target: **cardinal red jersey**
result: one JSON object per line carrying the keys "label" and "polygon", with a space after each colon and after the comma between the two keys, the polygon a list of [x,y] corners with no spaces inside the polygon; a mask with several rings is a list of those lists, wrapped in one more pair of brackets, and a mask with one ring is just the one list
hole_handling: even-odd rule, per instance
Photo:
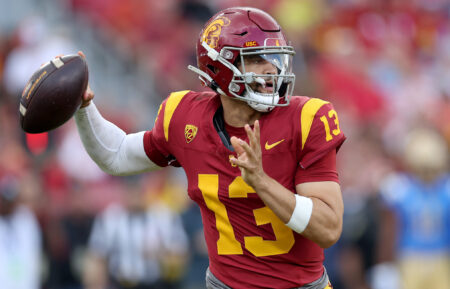
{"label": "cardinal red jersey", "polygon": [[[221,104],[219,96],[213,93],[200,93],[189,91],[173,92],[161,105],[153,131],[145,133],[144,144],[147,154],[158,165],[167,165],[167,159],[175,158],[177,163],[183,167],[187,176],[189,197],[200,206],[210,261],[210,269],[215,276],[231,288],[289,288],[301,286],[320,278],[323,273],[323,250],[316,244],[290,229],[265,205],[252,188],[243,181],[239,168],[231,164],[229,160],[235,153],[227,148],[223,143],[213,124],[213,117]],[[331,104],[319,99],[304,97],[292,97],[290,105],[285,107],[276,107],[272,112],[261,115],[260,121],[260,130],[263,168],[266,173],[294,193],[296,184],[300,182],[302,171],[326,154],[340,146],[345,138],[339,127],[338,116]],[[243,128],[226,127],[230,136],[235,135],[247,141],[247,137]]]}

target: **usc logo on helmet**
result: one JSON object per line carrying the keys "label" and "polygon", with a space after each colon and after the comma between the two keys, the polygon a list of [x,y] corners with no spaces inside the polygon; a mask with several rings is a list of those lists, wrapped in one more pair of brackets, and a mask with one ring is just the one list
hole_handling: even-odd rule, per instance
{"label": "usc logo on helmet", "polygon": [[217,47],[221,32],[223,26],[227,26],[230,24],[230,20],[227,18],[223,16],[221,16],[215,20],[210,23],[205,29],[203,33],[202,40],[203,41],[207,43],[211,48],[215,48]]}
{"label": "usc logo on helmet", "polygon": [[258,46],[258,43],[255,41],[247,41],[246,43],[245,41],[244,47],[251,47]]}

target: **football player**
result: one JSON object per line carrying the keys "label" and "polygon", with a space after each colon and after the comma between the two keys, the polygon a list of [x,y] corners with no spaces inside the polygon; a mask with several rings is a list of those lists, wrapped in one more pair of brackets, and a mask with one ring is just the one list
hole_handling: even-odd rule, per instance
{"label": "football player", "polygon": [[237,7],[226,9],[213,16],[201,31],[197,45],[198,67],[188,66],[212,92],[175,91],[161,104],[154,127],[151,131],[128,134],[103,118],[92,101],[94,94],[89,88],[84,95],[82,107],[75,115],[80,135],[86,149],[94,161],[105,171],[114,175],[135,174],[170,165],[183,167],[188,180],[188,195],[200,206],[210,262],[206,277],[207,288],[331,288],[323,263],[324,258],[323,249],[333,245],[339,238],[342,228],[343,204],[336,166],[336,152],[345,138],[339,126],[338,116],[331,103],[315,98],[292,96],[295,78],[292,68],[293,47],[289,46],[277,22],[268,14],[258,9]]}

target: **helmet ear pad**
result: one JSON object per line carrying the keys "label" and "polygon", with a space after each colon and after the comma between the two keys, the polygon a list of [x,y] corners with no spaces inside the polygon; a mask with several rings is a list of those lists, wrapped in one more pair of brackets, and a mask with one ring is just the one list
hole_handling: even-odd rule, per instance
{"label": "helmet ear pad", "polygon": [[[200,43],[197,43],[197,50],[204,50],[204,53],[198,54],[198,67],[205,72],[214,79],[214,83],[207,85],[217,92],[217,88],[220,88],[226,95],[231,96],[230,90],[231,82],[233,79],[234,75],[233,71],[220,62],[212,60],[207,54],[206,50],[202,46]],[[240,56],[239,51],[234,51],[228,50],[233,54],[232,58],[228,61],[238,68],[236,64],[240,63]],[[233,84],[234,89],[233,92],[239,95],[243,95],[245,88],[245,84]]]}

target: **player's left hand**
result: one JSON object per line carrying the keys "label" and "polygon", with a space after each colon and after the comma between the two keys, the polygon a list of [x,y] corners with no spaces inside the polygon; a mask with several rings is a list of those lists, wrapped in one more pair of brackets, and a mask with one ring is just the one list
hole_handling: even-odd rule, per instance
{"label": "player's left hand", "polygon": [[232,145],[236,152],[238,157],[230,159],[231,163],[236,165],[240,168],[242,177],[246,183],[254,188],[259,183],[265,175],[262,164],[262,156],[260,140],[260,132],[259,121],[258,120],[254,122],[254,127],[253,131],[248,124],[245,125],[245,129],[249,140],[249,144],[243,140],[233,136],[230,140]]}

